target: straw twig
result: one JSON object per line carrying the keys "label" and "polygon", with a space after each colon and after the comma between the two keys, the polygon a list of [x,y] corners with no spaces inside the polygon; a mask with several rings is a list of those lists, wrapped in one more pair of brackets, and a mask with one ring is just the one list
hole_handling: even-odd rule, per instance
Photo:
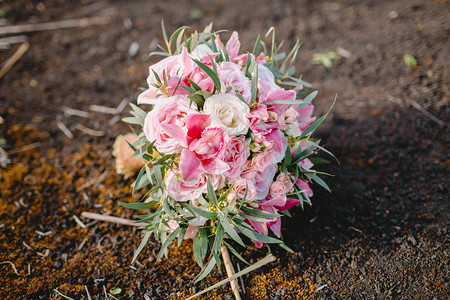
{"label": "straw twig", "polygon": [[17,25],[0,27],[0,35],[26,33],[31,32],[44,31],[64,29],[81,27],[85,27],[95,25],[103,25],[108,23],[112,19],[108,17],[91,17],[93,18],[88,18],[74,19],[59,21],[45,23],[29,24]]}
{"label": "straw twig", "polygon": [[[3,66],[0,71],[0,79],[2,78],[23,55],[29,48],[30,44],[27,42],[26,42],[22,44],[16,51],[6,62]],[[0,29],[1,31],[1,27]]]}
{"label": "straw twig", "polygon": [[86,218],[103,221],[119,224],[139,227],[145,225],[144,223],[136,223],[135,221],[118,217],[111,216],[94,213],[88,212],[82,212],[81,216]]}
{"label": "straw twig", "polygon": [[[230,258],[227,248],[224,244],[223,246],[222,244],[221,251],[228,277],[232,277],[235,273],[235,271]],[[236,279],[230,280],[230,284],[236,300],[240,300],[241,298],[239,292],[239,288]]]}

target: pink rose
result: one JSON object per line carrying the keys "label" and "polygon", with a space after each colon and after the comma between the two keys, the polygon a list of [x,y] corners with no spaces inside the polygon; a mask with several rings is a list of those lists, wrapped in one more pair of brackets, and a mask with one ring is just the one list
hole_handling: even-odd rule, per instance
{"label": "pink rose", "polygon": [[245,137],[243,136],[237,137],[225,135],[225,139],[226,147],[224,148],[223,155],[221,159],[229,165],[229,170],[223,174],[227,179],[231,180],[240,176],[243,170],[245,164],[250,154],[249,147],[245,141]]}
{"label": "pink rose", "polygon": [[239,178],[234,181],[234,185],[233,186],[232,191],[234,191],[239,199],[243,199],[246,192],[247,190],[246,200],[247,202],[255,200],[256,196],[256,189],[254,184],[253,181],[242,178]]}
{"label": "pink rose", "polygon": [[261,172],[265,170],[269,165],[273,164],[275,152],[271,150],[267,151],[268,150],[261,152],[256,156],[252,159],[252,168],[259,172]]}
{"label": "pink rose", "polygon": [[251,82],[243,73],[240,66],[234,63],[224,61],[219,64],[217,68],[218,75],[220,79],[222,84],[222,88],[230,87],[234,88],[229,92],[235,95],[238,95],[234,90],[235,87],[240,93],[249,105],[251,101]]}
{"label": "pink rose", "polygon": [[283,183],[283,184],[286,188],[286,192],[289,193],[293,193],[294,191],[293,183],[290,177],[284,174],[285,173],[280,173],[277,178],[276,180]]}
{"label": "pink rose", "polygon": [[185,117],[194,108],[189,108],[189,99],[184,96],[178,95],[173,97],[167,98],[164,102],[157,105],[146,116],[143,130],[148,140],[152,142],[155,141],[155,147],[162,153],[167,154],[180,153],[183,148],[187,146],[186,136],[187,132]]}
{"label": "pink rose", "polygon": [[185,181],[180,178],[177,178],[177,174],[172,171],[168,171],[164,178],[168,194],[176,201],[185,202],[190,200],[194,200],[200,197],[203,193],[207,193],[207,179],[209,178],[215,191],[223,187],[225,182],[224,177],[220,175],[213,175],[204,173],[199,176],[196,180],[192,180],[188,182]]}

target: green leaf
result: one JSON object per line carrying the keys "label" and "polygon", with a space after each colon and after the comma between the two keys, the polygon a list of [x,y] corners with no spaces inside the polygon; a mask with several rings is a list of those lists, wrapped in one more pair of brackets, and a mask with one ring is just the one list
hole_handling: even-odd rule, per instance
{"label": "green leaf", "polygon": [[245,245],[242,240],[237,233],[234,228],[231,224],[228,219],[224,214],[220,213],[219,215],[219,219],[225,231],[230,237],[241,245],[245,247]]}
{"label": "green leaf", "polygon": [[187,230],[187,227],[181,227],[180,225],[181,230],[179,235],[178,236],[178,247],[180,247],[184,238],[185,234]]}
{"label": "green leaf", "polygon": [[121,202],[119,200],[119,204],[127,208],[134,209],[148,209],[153,207],[159,203],[157,202],[152,202],[146,203],[148,202],[129,203]]}
{"label": "green leaf", "polygon": [[290,150],[290,146],[286,147],[285,158],[285,163],[288,167],[291,164],[292,160],[292,154]]}
{"label": "green leaf", "polygon": [[303,101],[307,103],[311,103],[313,99],[317,96],[318,92],[319,91],[314,91],[312,92],[308,95],[308,96],[303,99]]}
{"label": "green leaf", "polygon": [[246,219],[252,220],[260,222],[272,222],[273,220],[273,218],[269,219],[265,218],[261,218],[257,217],[242,213],[243,212],[239,212],[239,215]]}
{"label": "green leaf", "polygon": [[163,244],[158,255],[157,259],[159,260],[162,256],[168,247],[177,236],[180,233],[181,229],[179,226],[178,228],[173,231],[166,240]]}
{"label": "green leaf", "polygon": [[271,219],[279,217],[280,215],[266,212],[256,209],[248,207],[243,206],[242,208],[241,206],[241,210],[245,213],[252,216],[264,218],[269,218]]}
{"label": "green leaf", "polygon": [[216,228],[215,237],[211,251],[214,257],[219,269],[220,269],[220,258],[219,254],[220,252],[220,248],[222,244],[223,238],[225,232],[223,226],[219,223]]}
{"label": "green leaf", "polygon": [[252,104],[255,100],[256,101],[257,96],[258,80],[258,69],[256,66],[255,70],[255,74],[252,79],[251,84],[251,96],[252,94],[251,100]]}
{"label": "green leaf", "polygon": [[208,219],[213,219],[217,217],[217,213],[216,212],[212,212],[206,211],[194,206],[188,205],[192,210],[203,217],[204,217]]}
{"label": "green leaf", "polygon": [[323,181],[320,177],[313,173],[309,173],[308,176],[313,180],[324,188],[331,193],[331,191],[327,184]]}
{"label": "green leaf", "polygon": [[202,268],[203,268],[202,254],[201,245],[201,240],[200,233],[199,233],[194,237],[193,244],[193,249],[194,257],[198,265]]}
{"label": "green leaf", "polygon": [[219,78],[215,72],[207,66],[198,60],[194,59],[193,60],[202,70],[206,72],[206,73],[212,80],[216,89],[216,90],[220,92],[221,88],[221,83]]}
{"label": "green leaf", "polygon": [[258,55],[259,50],[261,43],[261,38],[259,34],[257,38],[258,39],[256,39],[254,47],[252,52],[255,57]]}
{"label": "green leaf", "polygon": [[300,138],[304,138],[313,133],[317,128],[325,119],[329,114],[335,103],[337,98],[337,96],[336,96],[328,112],[323,116],[314,122],[309,126],[305,129]]}
{"label": "green leaf", "polygon": [[205,228],[201,228],[199,229],[201,241],[201,254],[203,260],[206,256],[208,249],[208,236],[207,231]]}
{"label": "green leaf", "polygon": [[313,157],[309,159],[313,164],[317,165],[322,164],[328,164],[332,163],[328,160],[318,157]]}
{"label": "green leaf", "polygon": [[136,181],[135,180],[133,190],[132,194],[134,194],[145,171],[145,169],[143,166],[138,174]]}
{"label": "green leaf", "polygon": [[282,241],[278,239],[263,235],[256,232],[252,229],[247,228],[243,226],[237,225],[236,225],[239,230],[245,235],[251,239],[257,241],[264,243],[278,243],[276,244],[282,243]]}
{"label": "green leaf", "polygon": [[213,256],[210,261],[209,261],[207,265],[202,271],[199,275],[195,282],[196,283],[200,281],[206,277],[212,270],[216,263],[215,259]]}
{"label": "green leaf", "polygon": [[146,231],[142,240],[140,244],[135,252],[132,261],[132,265],[136,259],[137,258],[139,254],[147,243],[152,232],[153,231]]}
{"label": "green leaf", "polygon": [[223,242],[230,251],[239,259],[243,262],[248,265],[250,265],[250,263],[245,260],[231,245],[224,241]]}
{"label": "green leaf", "polygon": [[294,253],[294,251],[284,243],[280,243],[279,246],[287,251],[291,253]]}
{"label": "green leaf", "polygon": [[211,182],[209,176],[207,179],[207,187],[208,197],[211,202],[214,206],[217,206],[218,204],[217,200],[217,196],[216,196],[214,188]]}
{"label": "green leaf", "polygon": [[174,217],[170,208],[168,201],[169,198],[168,197],[164,197],[162,201],[163,209],[170,218],[174,218]]}
{"label": "green leaf", "polygon": [[144,119],[146,118],[147,114],[147,112],[146,112],[136,105],[132,103],[129,103],[137,117]]}
{"label": "green leaf", "polygon": [[122,119],[123,122],[131,124],[139,125],[143,126],[144,124],[144,120],[140,118],[134,117],[126,117]]}

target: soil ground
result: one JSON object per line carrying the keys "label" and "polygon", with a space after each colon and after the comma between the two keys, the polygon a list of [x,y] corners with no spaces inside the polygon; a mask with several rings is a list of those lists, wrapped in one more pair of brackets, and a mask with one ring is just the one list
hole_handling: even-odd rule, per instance
{"label": "soil ground", "polygon": [[[213,20],[216,29],[238,30],[244,50],[252,49],[255,37],[275,25],[279,39],[291,46],[297,36],[303,41],[296,69],[321,92],[316,102],[317,115],[327,110],[337,92],[338,100],[331,116],[316,135],[339,158],[340,164],[323,165],[322,170],[336,175],[328,179],[332,195],[316,186],[312,207],[294,209],[292,218],[285,219],[283,233],[286,243],[296,251],[293,255],[273,246],[277,261],[243,277],[246,299],[449,299],[449,211],[448,190],[449,94],[450,4],[446,1],[399,0],[395,1],[187,1],[37,1],[15,0],[0,3],[2,25],[23,24],[112,14],[109,25],[28,34],[31,47],[0,82],[0,115],[6,120],[0,128],[11,163],[0,171],[0,262],[11,261],[17,269],[17,276],[9,263],[0,264],[0,299],[63,299],[56,291],[76,299],[104,299],[104,292],[121,287],[121,299],[182,299],[224,278],[225,271],[215,271],[202,282],[194,285],[192,278],[200,271],[192,258],[191,241],[185,241],[180,248],[171,247],[169,258],[156,262],[154,256],[161,245],[152,239],[134,266],[130,266],[133,251],[139,246],[140,235],[137,229],[81,219],[89,227],[81,228],[73,218],[85,210],[131,218],[131,212],[120,207],[118,201],[136,201],[140,195],[131,196],[131,182],[116,174],[111,149],[116,136],[129,131],[123,122],[110,122],[112,116],[91,111],[90,105],[117,106],[124,98],[133,103],[145,81],[149,65],[156,60],[146,55],[161,38],[160,23],[162,16],[169,31],[185,24],[199,30]],[[310,63],[313,54],[335,51],[340,46],[352,55],[335,60],[331,69]],[[233,299],[229,285],[206,294],[205,299]],[[253,263],[263,257],[264,252],[251,247],[239,251]],[[88,118],[64,115],[64,107],[87,111]],[[406,53],[417,58],[417,67],[406,66],[402,59]],[[80,125],[103,132],[103,136],[92,136],[79,130]],[[58,121],[64,123],[75,136],[70,140],[57,126]],[[0,50],[1,61],[5,61],[19,46],[14,44],[10,50]],[[136,56],[130,56],[129,50],[133,41],[141,45]],[[422,112],[432,113],[445,125],[439,124]],[[119,116],[129,114],[126,108]]]}

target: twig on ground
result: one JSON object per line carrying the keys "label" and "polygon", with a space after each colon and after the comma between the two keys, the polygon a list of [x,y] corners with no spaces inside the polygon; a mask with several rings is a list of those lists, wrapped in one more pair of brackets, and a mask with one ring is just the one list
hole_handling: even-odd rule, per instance
{"label": "twig on ground", "polygon": [[201,295],[222,285],[228,283],[228,282],[246,274],[263,266],[267,264],[276,260],[276,257],[271,254],[269,254],[269,255],[262,259],[256,263],[235,274],[234,275],[223,280],[194,295],[193,295],[186,299],[187,300],[193,299]]}
{"label": "twig on ground", "polygon": [[127,98],[124,98],[119,104],[116,108],[104,106],[96,105],[90,105],[89,108],[91,111],[107,114],[116,115],[120,114],[127,105],[129,101],[128,100]]}
{"label": "twig on ground", "polygon": [[22,43],[28,42],[28,37],[24,35],[20,35],[16,36],[8,37],[4,38],[0,38],[0,48],[5,49],[9,49],[11,44]]}
{"label": "twig on ground", "polygon": [[74,127],[82,132],[92,136],[104,136],[105,134],[105,132],[104,131],[94,130],[84,126],[82,124],[77,123]]}
{"label": "twig on ground", "polygon": [[[224,263],[228,277],[232,277],[235,273],[228,251],[225,245],[222,245],[221,250],[222,255],[224,262]],[[230,280],[230,284],[236,300],[240,300],[241,298],[239,292],[239,288],[236,279]]]}
{"label": "twig on ground", "polygon": [[79,192],[90,186],[94,185],[95,187],[99,185],[106,177],[109,173],[108,171],[104,171],[98,178],[95,178],[89,181],[78,188],[77,187],[77,192]]}
{"label": "twig on ground", "polygon": [[56,289],[53,289],[58,295],[66,299],[72,300],[76,300],[74,299],[69,297],[61,293]]}
{"label": "twig on ground", "polygon": [[71,108],[66,106],[63,106],[62,109],[65,115],[68,116],[77,116],[85,118],[89,118],[89,113],[85,111],[80,110]]}
{"label": "twig on ground", "polygon": [[95,25],[103,25],[108,23],[112,19],[109,17],[91,17],[93,18],[88,18],[74,19],[59,21],[44,23],[28,24],[8,26],[4,26],[0,28],[0,35],[13,34],[26,33],[31,32],[44,31],[64,29],[81,27],[85,27]]}
{"label": "twig on ground", "polygon": [[9,155],[18,153],[30,150],[39,146],[40,146],[41,143],[39,142],[34,143],[30,144],[14,149],[7,152],[8,154]]}
{"label": "twig on ground", "polygon": [[81,216],[85,217],[86,218],[92,219],[109,222],[114,223],[131,226],[135,226],[139,227],[146,224],[142,223],[136,223],[135,221],[118,217],[116,217],[105,215],[95,213],[87,212],[82,212]]}
{"label": "twig on ground", "polygon": [[446,124],[441,120],[437,118],[437,117],[430,113],[418,103],[413,100],[409,100],[410,104],[415,108],[421,112],[426,116],[435,122],[442,127]]}
{"label": "twig on ground", "polygon": [[74,138],[73,134],[61,121],[57,121],[57,126],[69,139],[73,139]]}
{"label": "twig on ground", "polygon": [[[0,79],[2,78],[23,55],[29,48],[30,44],[27,42],[26,42],[22,44],[16,51],[6,62],[3,66],[0,71]],[[1,27],[0,29],[1,31]]]}
{"label": "twig on ground", "polygon": [[20,276],[14,264],[10,261],[2,261],[4,262],[0,262],[0,264],[7,264],[9,263],[12,267],[14,271],[16,274],[16,275]]}
{"label": "twig on ground", "polygon": [[86,228],[86,225],[75,215],[73,215],[73,218],[80,227],[85,228]]}
{"label": "twig on ground", "polygon": [[84,286],[89,300],[91,300],[91,298],[90,294],[86,285]]}
{"label": "twig on ground", "polygon": [[348,229],[352,230],[361,234],[362,234],[362,230],[359,229],[351,226],[349,226]]}
{"label": "twig on ground", "polygon": [[[245,288],[243,280],[243,279],[242,275],[241,277],[239,277],[242,288],[242,293],[245,294],[246,292],[245,293]],[[241,264],[237,263],[238,272],[240,272],[241,271],[240,266],[240,265]]]}

